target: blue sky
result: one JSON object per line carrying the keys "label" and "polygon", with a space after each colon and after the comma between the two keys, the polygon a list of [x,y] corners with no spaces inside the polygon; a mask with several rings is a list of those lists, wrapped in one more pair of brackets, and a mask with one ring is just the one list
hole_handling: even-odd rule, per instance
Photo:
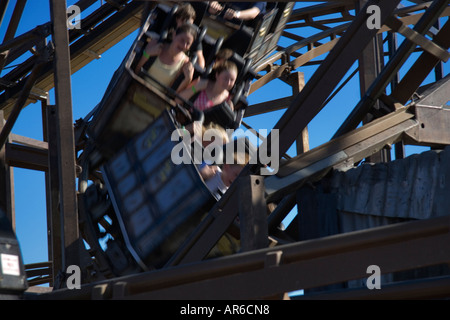
{"label": "blue sky", "polygon": [[[14,167],[14,178],[17,233],[25,263],[31,263],[47,261],[47,244],[45,195],[44,182],[44,173]],[[99,60],[95,60],[72,76],[72,87],[73,117],[74,121],[87,115],[101,99],[114,72],[120,64],[135,38],[138,32],[134,33],[108,51],[103,54]],[[358,76],[355,76],[328,105],[324,108],[308,126],[311,148],[317,147],[330,139],[357,103],[360,97]],[[36,139],[42,140],[41,108],[39,103],[27,107],[22,111],[16,124],[13,129],[13,133]],[[49,5],[49,0],[34,0],[27,2],[16,36],[50,20]],[[249,105],[292,95],[291,87],[276,79],[249,96]],[[277,111],[269,114],[245,118],[246,122],[256,129],[272,129],[284,111]],[[0,38],[2,40],[15,2],[11,0],[3,23],[0,28]],[[304,72],[306,82],[315,70],[316,66],[300,67],[297,71]],[[305,28],[300,31],[290,30],[290,32],[306,36],[318,30],[309,30]],[[419,148],[408,147],[407,152],[411,153],[423,150]],[[300,2],[296,6],[307,6],[313,3]],[[51,103],[54,103],[53,89],[50,93]],[[282,42],[283,47],[289,45],[292,41]],[[444,74],[448,74],[449,67],[447,62]],[[355,64],[349,71],[348,75],[356,68]],[[401,68],[401,75],[405,73],[406,68]],[[411,60],[417,58],[418,54],[413,54]],[[92,8],[100,6],[99,0]],[[6,68],[1,74],[5,74],[10,69]],[[412,5],[407,1],[401,1],[406,5]],[[288,154],[294,155],[293,147]],[[69,6],[77,1],[68,1]],[[434,81],[434,77],[429,77],[429,81]]]}

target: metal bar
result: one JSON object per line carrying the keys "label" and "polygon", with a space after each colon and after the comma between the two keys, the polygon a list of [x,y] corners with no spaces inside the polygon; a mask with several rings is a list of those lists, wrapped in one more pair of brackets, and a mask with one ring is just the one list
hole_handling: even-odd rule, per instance
{"label": "metal bar", "polygon": [[313,149],[306,153],[296,157],[288,161],[281,166],[277,175],[281,177],[288,175],[307,166],[317,160],[331,154],[336,153],[370,138],[374,135],[394,126],[402,122],[414,118],[413,114],[409,112],[407,108],[399,108],[398,110],[381,118],[376,119],[365,126],[359,128],[341,137],[329,141]]}
{"label": "metal bar", "polygon": [[67,24],[66,1],[58,0],[50,0],[50,9],[53,26],[52,37],[55,45],[54,74],[57,127],[58,131],[56,137],[58,144],[59,163],[60,199],[60,212],[64,229],[62,236],[64,251],[63,250],[62,268],[64,272],[67,265],[79,265],[79,258],[78,247],[76,244],[79,237],[76,193],[75,170],[75,150],[73,124],[72,100],[71,85],[71,68]]}
{"label": "metal bar", "polygon": [[5,40],[0,46],[0,53],[2,53],[13,48],[25,43],[33,43],[30,41],[32,41],[38,37],[39,33],[39,31],[42,27],[43,26],[39,26],[17,37]]}
{"label": "metal bar", "polygon": [[[235,255],[235,264],[240,257],[243,266],[247,259],[255,259],[253,264],[255,269],[249,271],[248,266],[242,267],[242,272],[230,273],[215,277],[210,277],[193,281],[187,281],[176,284],[172,283],[165,288],[144,290],[135,290],[137,284],[128,282],[131,299],[149,299],[153,298],[166,299],[181,299],[189,297],[193,299],[203,299],[207,297],[211,299],[256,299],[263,298],[288,291],[311,288],[343,281],[367,277],[367,267],[372,264],[377,264],[383,274],[408,269],[412,266],[419,267],[447,262],[449,258],[448,241],[450,236],[448,228],[449,224],[448,216],[434,220],[408,223],[391,226],[376,228],[360,232],[350,233],[292,245],[295,250],[289,250],[290,245],[248,254]],[[266,260],[267,254],[282,251],[281,262],[277,267],[265,268],[262,262]],[[439,222],[443,224],[442,228],[436,225],[434,231],[428,230],[426,226]],[[429,251],[430,246],[436,246],[436,250]],[[415,228],[423,225],[423,229]],[[398,233],[392,234],[395,229]]]}
{"label": "metal bar", "polygon": [[289,22],[291,22],[309,18],[341,12],[343,9],[347,9],[350,7],[354,7],[354,3],[347,1],[347,3],[340,2],[336,3],[327,3],[310,6],[293,10]]}
{"label": "metal bar", "polygon": [[[360,89],[361,93],[361,97],[363,97],[365,93],[380,73],[384,65],[382,33],[378,33],[363,51],[359,60]],[[389,160],[389,156],[386,150],[381,150],[377,153],[372,155],[367,160],[371,162],[386,162]],[[365,123],[372,121],[374,116],[368,113],[362,121]],[[377,100],[373,109],[380,110],[382,102]],[[363,4],[364,0],[359,0],[357,7],[359,11],[359,4]],[[390,21],[391,17],[385,20]]]}

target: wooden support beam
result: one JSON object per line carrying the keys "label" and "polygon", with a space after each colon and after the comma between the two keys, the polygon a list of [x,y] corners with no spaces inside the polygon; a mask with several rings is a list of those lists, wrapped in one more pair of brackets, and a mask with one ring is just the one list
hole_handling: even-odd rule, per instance
{"label": "wooden support beam", "polygon": [[244,117],[248,117],[262,114],[287,108],[289,106],[293,99],[293,97],[284,97],[286,98],[282,98],[274,100],[264,102],[248,106],[246,109]]}
{"label": "wooden support beam", "polygon": [[57,128],[56,136],[59,156],[58,160],[59,166],[60,213],[64,228],[63,236],[64,256],[62,260],[63,273],[68,265],[79,265],[79,255],[77,241],[79,237],[75,174],[75,150],[73,124],[72,98],[71,89],[71,66],[67,26],[67,2],[63,0],[50,0],[50,5],[51,17],[53,24],[52,36],[55,47],[54,74]]}
{"label": "wooden support beam", "polygon": [[58,163],[57,129],[56,108],[54,105],[49,105],[47,101],[42,104],[44,139],[48,141],[48,169],[45,176],[47,207],[48,248],[49,259],[53,262],[52,265],[53,270],[52,275],[52,283],[56,283],[56,277],[58,273],[63,267],[63,240],[62,229],[63,222],[60,215],[59,206],[60,201]]}
{"label": "wooden support beam", "polygon": [[[423,81],[440,60],[428,52],[423,52],[417,60],[415,64],[412,66],[394,89],[391,95],[401,103],[405,104],[419,87]],[[450,46],[450,21],[448,20],[439,31],[437,35],[433,39],[435,43],[448,50]]]}
{"label": "wooden support beam", "polygon": [[[5,212],[12,225],[13,230],[15,231],[15,222],[14,187],[13,170],[8,163],[6,155],[6,146],[2,146],[0,149],[0,210]],[[0,110],[0,131],[2,131],[4,126],[4,121],[3,112],[4,111]],[[9,137],[6,138],[9,139]]]}
{"label": "wooden support beam", "polygon": [[[378,33],[369,43],[367,47],[362,51],[359,60],[360,92],[362,98],[380,73],[384,65],[383,44],[382,34]],[[370,162],[386,162],[390,160],[390,154],[385,150],[380,150],[380,151],[370,156],[367,160]],[[375,118],[372,114],[367,114],[363,120],[363,123],[367,123],[371,121]],[[377,100],[374,104],[374,109],[380,110],[382,106],[382,102]],[[365,0],[359,0],[356,10],[360,10],[360,7],[364,5]]]}
{"label": "wooden support beam", "polygon": [[[305,84],[304,78],[304,74],[301,72],[295,72],[289,76],[288,80],[292,87],[293,99],[297,96],[303,88]],[[296,147],[297,155],[309,151],[309,136],[308,127],[306,126],[299,135],[296,140]]]}
{"label": "wooden support beam", "polygon": [[277,175],[271,176],[265,179],[266,192],[268,201],[282,197],[287,193],[291,192],[298,188],[308,179],[320,177],[327,170],[346,161],[356,162],[380,150],[387,144],[392,144],[402,139],[403,135],[407,132],[414,132],[418,125],[417,121],[412,119],[414,115],[408,112],[406,107],[397,111],[382,118],[378,119],[339,138],[330,141],[295,158],[293,158],[281,167]]}
{"label": "wooden support beam", "polygon": [[48,167],[47,161],[48,159],[47,151],[42,149],[23,145],[12,143],[6,143],[6,157],[9,165],[14,167],[18,167],[33,170],[42,171],[46,171]]}
{"label": "wooden support beam", "polygon": [[[14,38],[17,29],[27,0],[18,0],[15,7],[9,24],[7,29],[2,44]],[[0,55],[0,72],[2,71],[6,61],[8,55],[8,51],[7,51]],[[3,1],[4,4],[1,5],[0,14],[0,25],[3,18],[3,14],[7,6],[9,1]]]}
{"label": "wooden support beam", "polygon": [[267,212],[266,203],[264,195],[264,179],[260,176],[249,175],[239,178],[239,218],[241,234],[241,249],[243,252],[257,249],[266,248],[268,243],[268,235]]}
{"label": "wooden support beam", "polygon": [[[275,126],[276,129],[279,129],[280,141],[279,145],[281,154],[285,153],[295,140],[298,135],[319,112],[321,110],[323,103],[332,92],[339,82],[356,60],[361,52],[376,34],[378,30],[371,30],[366,28],[366,23],[367,15],[364,7],[346,31],[333,48],[334,48],[319,67],[310,80],[306,83],[305,87]],[[383,23],[392,13],[396,7],[399,1],[385,1],[377,2],[381,9],[380,20]],[[369,1],[367,5],[371,5],[374,1]]]}
{"label": "wooden support beam", "polygon": [[[364,97],[353,110],[337,131],[333,137],[337,137],[357,127],[372,107],[374,103],[383,93],[386,87],[416,47],[415,43],[408,41],[404,41],[394,55],[388,62],[370,88],[366,93]],[[435,22],[437,18],[441,15],[448,6],[448,0],[435,0],[428,9],[422,16],[413,29],[420,34],[425,34]],[[409,99],[411,96],[410,91],[414,92],[416,88],[410,86],[404,89],[402,80],[391,95],[404,105],[407,102],[403,99],[400,99],[398,94],[401,90],[405,90],[404,98]],[[445,44],[437,42],[435,38],[435,42],[445,49]],[[422,69],[422,64],[417,67]]]}
{"label": "wooden support beam", "polygon": [[[83,19],[83,26],[85,26],[91,31],[87,33],[82,30],[79,33],[77,29],[71,30],[71,45],[70,49],[71,65],[71,72],[74,73],[91,62],[94,58],[85,54],[86,50],[90,50],[99,54],[103,53],[140,27],[140,14],[145,4],[144,1],[134,1],[126,5],[122,10],[117,11],[108,4],[104,4],[100,9]],[[18,85],[8,89],[8,92],[0,95],[0,109],[5,110],[5,118],[8,119],[10,113],[14,103],[14,99],[18,96],[24,85],[20,79],[24,78],[35,62],[35,57],[31,57],[2,78],[8,82],[14,83],[19,81]],[[43,72],[36,82],[35,89],[36,87],[45,92],[54,88],[53,69],[53,63],[49,62],[44,68]],[[89,5],[89,1],[84,1],[79,5],[82,9]],[[34,101],[30,99],[26,103],[26,105]],[[76,41],[72,41],[80,36],[83,35]]]}

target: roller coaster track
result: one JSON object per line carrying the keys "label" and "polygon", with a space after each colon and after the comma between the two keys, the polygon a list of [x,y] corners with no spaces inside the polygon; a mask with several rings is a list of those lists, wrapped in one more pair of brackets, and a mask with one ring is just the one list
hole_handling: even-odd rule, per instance
{"label": "roller coaster track", "polygon": [[[81,290],[56,289],[48,293],[24,295],[31,299],[239,299],[283,298],[287,292],[318,287],[366,277],[369,261],[377,261],[387,273],[447,263],[450,259],[448,216],[390,225],[303,241],[298,241],[294,232],[278,230],[279,224],[296,204],[296,194],[303,186],[320,181],[332,170],[353,168],[360,161],[383,153],[387,146],[410,144],[442,148],[450,143],[448,102],[449,78],[441,74],[433,84],[424,86],[424,81],[435,68],[449,59],[450,21],[438,26],[437,21],[450,15],[449,1],[411,1],[406,7],[398,7],[399,1],[378,0],[362,4],[357,1],[325,1],[294,10],[281,36],[295,43],[278,49],[253,67],[257,75],[250,88],[250,95],[277,78],[293,86],[293,96],[247,106],[245,117],[254,116],[277,110],[286,110],[274,128],[279,130],[279,154],[284,155],[331,98],[346,82],[345,76],[358,60],[362,97],[328,143],[281,160],[278,174],[264,178],[257,174],[260,164],[249,164],[194,232],[181,246],[165,268],[121,277],[101,277],[83,285]],[[0,160],[7,165],[45,171],[55,165],[55,157],[63,161],[65,149],[49,157],[51,140],[44,142],[9,134],[21,109],[32,102],[41,101],[45,106],[48,91],[61,81],[64,71],[73,74],[140,27],[145,6],[144,1],[107,1],[82,21],[87,30],[70,30],[67,47],[70,51],[70,71],[63,65],[58,67],[55,57],[65,60],[58,49],[61,42],[53,32],[51,21],[15,38],[11,34],[0,46],[0,68],[11,63],[35,45],[38,50],[29,58],[0,77],[0,109],[6,122],[0,134],[1,147]],[[334,298],[340,299],[403,298],[448,298],[450,294],[448,274],[442,277],[391,284],[381,291],[347,290],[302,296],[307,299]],[[226,232],[237,232],[245,252],[211,260],[205,260],[206,255]],[[41,276],[29,280],[32,285],[49,282],[54,285],[64,255],[83,265],[75,250],[66,248],[65,255],[55,251],[53,263],[49,262]],[[374,55],[377,37],[399,35],[405,39],[398,48],[385,54],[388,59],[385,65],[376,65]],[[375,3],[380,9],[381,29],[368,29],[366,7]],[[297,77],[302,66],[318,65],[314,75],[302,86]],[[414,50],[421,54],[401,79],[397,79],[399,70]],[[18,1],[9,26],[11,30],[16,29],[25,2]],[[65,188],[65,177],[75,170],[71,168],[65,168],[51,178]],[[78,141],[80,126],[75,125],[73,152],[84,147]],[[0,173],[1,190],[8,190],[7,170]],[[239,214],[242,226],[253,225],[260,227],[236,230],[233,223]],[[297,31],[307,27],[318,31],[305,38]],[[4,204],[10,201],[6,192],[0,202],[12,218],[14,213]],[[72,230],[66,225],[66,237],[77,239],[78,229]],[[84,10],[97,1],[81,0],[77,4]],[[43,39],[52,34],[55,40],[55,47],[46,45]],[[279,241],[275,247],[267,247],[268,236]],[[267,216],[266,205],[271,204],[275,207]],[[66,132],[62,130],[54,133],[62,139]],[[74,211],[70,203],[60,210]],[[98,260],[100,270],[107,262]],[[6,9],[0,6],[0,18]],[[55,222],[52,231],[61,227]],[[270,144],[270,135],[263,143]],[[68,119],[58,118],[60,124]]]}

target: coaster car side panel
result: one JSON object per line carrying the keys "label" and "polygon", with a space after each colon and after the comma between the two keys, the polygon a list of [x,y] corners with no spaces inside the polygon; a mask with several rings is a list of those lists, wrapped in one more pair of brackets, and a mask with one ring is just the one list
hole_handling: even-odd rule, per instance
{"label": "coaster car side panel", "polygon": [[128,248],[139,265],[145,270],[162,267],[182,242],[204,217],[206,211],[215,201],[199,174],[194,163],[175,165],[171,158],[172,149],[178,143],[170,139],[171,134],[176,128],[173,118],[168,111],[164,111],[160,117],[143,132],[129,142],[126,147],[107,162],[102,168],[115,210]]}

